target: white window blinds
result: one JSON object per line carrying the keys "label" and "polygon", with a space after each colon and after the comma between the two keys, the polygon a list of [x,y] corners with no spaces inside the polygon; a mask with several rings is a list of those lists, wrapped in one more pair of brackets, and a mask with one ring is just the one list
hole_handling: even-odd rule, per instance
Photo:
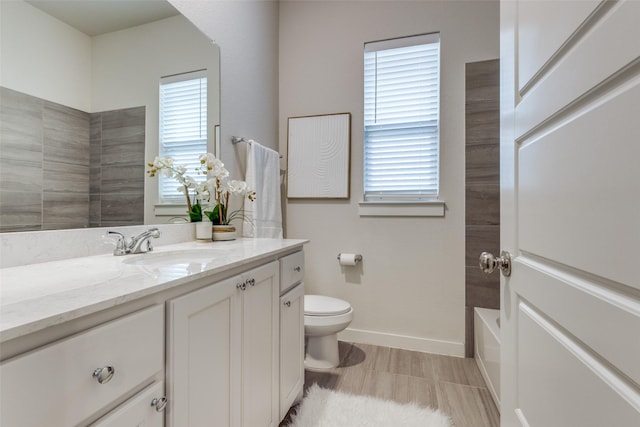
{"label": "white window blinds", "polygon": [[[199,167],[199,156],[207,152],[207,85],[206,70],[161,78],[159,104],[160,108],[159,151],[161,157],[172,157],[177,164],[187,167],[187,174],[199,182],[203,182],[207,178],[203,175],[197,175],[195,169]],[[161,202],[175,202],[184,203],[184,194],[177,191],[179,184],[174,178],[169,178],[159,175],[159,198]]]}
{"label": "white window blinds", "polygon": [[425,200],[437,197],[439,181],[439,68],[440,48],[439,34],[422,35],[365,44],[364,63],[364,200]]}

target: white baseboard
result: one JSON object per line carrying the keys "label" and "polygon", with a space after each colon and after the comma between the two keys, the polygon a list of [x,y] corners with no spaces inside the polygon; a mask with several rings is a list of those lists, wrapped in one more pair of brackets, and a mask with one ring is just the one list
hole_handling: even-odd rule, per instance
{"label": "white baseboard", "polygon": [[465,352],[464,343],[435,340],[415,337],[361,330],[348,328],[337,335],[339,340],[356,343],[369,344],[402,349],[436,354],[460,357],[464,357]]}

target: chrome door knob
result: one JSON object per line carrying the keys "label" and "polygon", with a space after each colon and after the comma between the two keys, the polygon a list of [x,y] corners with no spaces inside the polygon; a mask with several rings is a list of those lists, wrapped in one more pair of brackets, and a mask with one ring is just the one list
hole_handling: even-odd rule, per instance
{"label": "chrome door knob", "polygon": [[496,267],[500,269],[505,277],[509,277],[511,272],[511,258],[510,253],[506,251],[502,251],[501,256],[497,258],[492,254],[488,252],[482,252],[479,258],[479,265],[481,270],[485,273],[489,274],[493,272]]}
{"label": "chrome door knob", "polygon": [[157,412],[162,412],[165,408],[168,402],[167,398],[166,397],[162,397],[160,398],[154,398],[151,403],[151,406],[154,407]]}
{"label": "chrome door knob", "polygon": [[115,368],[111,366],[106,366],[104,367],[95,369],[92,376],[96,379],[99,384],[104,384],[110,381],[113,377],[115,373]]}

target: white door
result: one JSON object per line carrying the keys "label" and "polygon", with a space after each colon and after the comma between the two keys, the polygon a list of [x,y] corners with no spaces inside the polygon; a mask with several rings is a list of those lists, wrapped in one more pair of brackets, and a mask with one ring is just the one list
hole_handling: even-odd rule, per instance
{"label": "white door", "polygon": [[168,311],[167,374],[167,427],[231,426],[240,425],[237,419],[239,395],[238,384],[240,364],[238,358],[240,351],[240,331],[241,319],[238,307],[239,293],[238,286],[240,278],[231,278],[171,300],[167,303]]}
{"label": "white door", "polygon": [[640,204],[640,1],[504,1],[501,6],[501,245],[513,255],[511,276],[501,280],[502,353],[501,357],[502,426],[640,426]]}
{"label": "white door", "polygon": [[279,263],[276,261],[242,274],[242,278],[247,287],[242,293],[242,412],[241,426],[246,427],[274,427],[279,425],[279,280]]}
{"label": "white door", "polygon": [[280,419],[283,419],[295,401],[302,397],[304,382],[304,284],[300,283],[280,298],[280,377],[279,381],[280,387]]}

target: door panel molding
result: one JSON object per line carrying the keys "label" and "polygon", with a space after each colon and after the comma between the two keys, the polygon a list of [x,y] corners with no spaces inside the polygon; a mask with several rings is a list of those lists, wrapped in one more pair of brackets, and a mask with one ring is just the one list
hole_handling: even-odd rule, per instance
{"label": "door panel molding", "polygon": [[[570,266],[600,276],[640,289],[640,278],[635,265],[625,254],[633,257],[640,239],[640,228],[635,225],[640,217],[640,169],[635,165],[640,156],[640,121],[636,119],[640,106],[640,77],[634,80],[634,86],[618,93],[612,98],[522,147],[518,154],[518,210],[520,249]],[[605,253],[607,261],[602,262]],[[608,256],[617,253],[621,256]]]}
{"label": "door panel molding", "polygon": [[515,290],[550,321],[562,326],[566,333],[583,343],[584,348],[596,357],[608,360],[609,365],[640,385],[640,341],[637,337],[637,333],[640,329],[640,301],[607,287],[605,282],[595,282],[593,276],[579,275],[546,262],[523,255],[513,264],[513,274],[519,276],[518,286]]}
{"label": "door panel molding", "polygon": [[640,25],[637,25],[637,20],[640,15],[640,2],[627,0],[620,2],[605,15],[601,21],[594,23],[589,32],[569,51],[558,62],[521,100],[516,109],[516,138],[521,139],[526,134],[594,89],[619,76],[621,72],[633,65],[640,55]]}
{"label": "door panel molding", "polygon": [[[557,64],[587,33],[615,5],[614,1],[601,0],[597,5],[596,2],[565,3],[564,6],[581,8],[581,15],[573,14],[576,18],[555,21],[554,29],[546,25],[545,32],[553,29],[558,40],[556,44],[557,48],[553,53],[546,51],[546,55],[542,55],[537,58],[538,64],[543,63],[537,67],[533,64],[520,63],[522,70],[520,77],[520,95],[523,96]],[[522,22],[527,12],[526,8],[520,7],[519,19],[521,23],[519,38],[521,48],[525,50],[532,47],[541,45],[540,34],[536,36],[527,38],[527,34],[521,29],[527,25]],[[528,9],[539,7],[535,2],[523,3]],[[540,12],[548,17],[544,10],[540,8]],[[561,42],[563,33],[568,36]],[[587,16],[581,23],[580,20],[582,16]],[[554,4],[556,11],[558,5]],[[548,58],[545,62],[541,62],[546,58]]]}
{"label": "door panel molding", "polygon": [[[544,315],[523,301],[518,304],[519,332],[518,353],[520,359],[518,365],[518,393],[520,408],[528,423],[534,426],[568,425],[592,426],[615,425],[623,426],[638,425],[640,421],[640,390],[633,383],[613,369],[603,360],[593,355],[590,351],[547,319]],[[593,396],[597,396],[599,402],[592,402]],[[545,351],[539,352],[542,347]]]}

